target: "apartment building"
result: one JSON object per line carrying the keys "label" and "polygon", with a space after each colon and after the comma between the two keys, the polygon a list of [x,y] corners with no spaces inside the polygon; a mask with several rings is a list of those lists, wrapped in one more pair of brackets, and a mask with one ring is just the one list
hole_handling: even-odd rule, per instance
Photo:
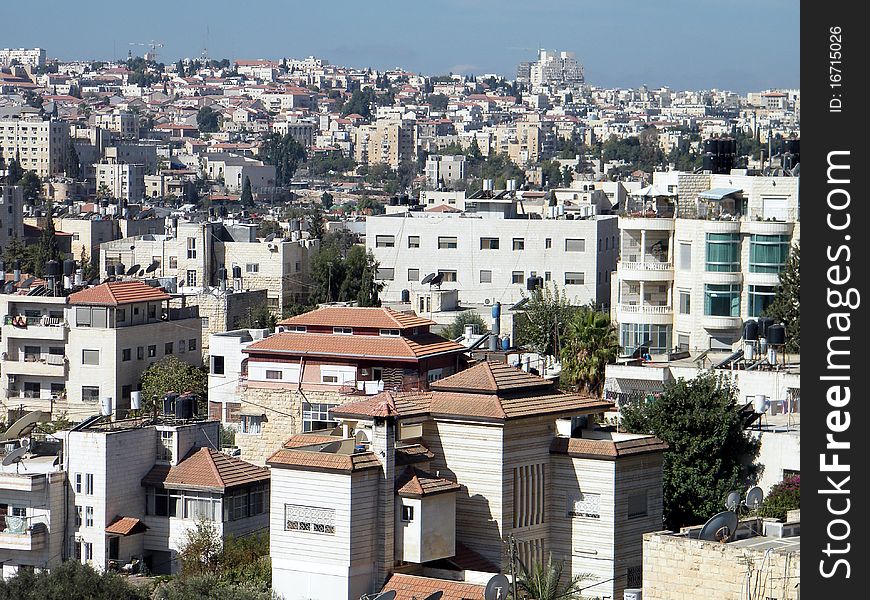
{"label": "apartment building", "polygon": [[427,159],[425,170],[426,181],[428,185],[436,189],[445,187],[449,187],[453,184],[464,179],[465,175],[465,155],[459,155],[451,156],[431,155]]}
{"label": "apartment building", "polygon": [[595,216],[581,219],[532,217],[512,192],[483,192],[474,197],[466,198],[464,212],[444,210],[413,211],[369,217],[366,221],[366,245],[379,263],[378,279],[385,284],[380,298],[394,302],[430,288],[420,281],[428,274],[437,273],[442,276],[441,290],[457,290],[460,302],[477,304],[512,303],[519,301],[527,291],[530,278],[540,277],[545,285],[558,284],[576,304],[596,303],[606,307],[610,305],[610,274],[617,266],[617,216]]}
{"label": "apartment building", "polygon": [[90,125],[97,127],[113,132],[118,138],[127,139],[139,139],[139,118],[134,112],[116,109],[109,112],[98,112],[92,115],[90,119]]}
{"label": "apartment building", "polygon": [[224,406],[210,409],[221,413],[227,421],[238,424],[236,443],[245,459],[260,464],[293,433],[326,429],[336,425],[329,411],[350,397],[378,394],[385,389],[425,389],[428,383],[456,372],[464,367],[464,346],[431,333],[432,320],[383,308],[325,307],[278,322],[280,332],[249,344],[226,349],[230,354],[211,352],[210,387],[239,379],[237,398],[223,398]]}
{"label": "apartment building", "polygon": [[391,576],[433,576],[458,581],[485,582],[488,575],[508,569],[507,538],[514,535],[520,559],[526,564],[552,557],[565,562],[566,575],[591,574],[587,594],[617,598],[630,583],[640,582],[642,534],[661,528],[661,478],[663,443],[655,438],[584,428],[581,421],[612,406],[606,401],[556,391],[549,381],[503,364],[483,362],[452,376],[433,382],[428,393],[384,393],[334,408],[331,412],[341,425],[328,434],[295,434],[267,460],[272,472],[270,527],[274,590],[290,600],[353,598],[380,590]]}
{"label": "apartment building", "polygon": [[0,67],[11,67],[13,63],[24,66],[40,67],[45,65],[46,57],[46,50],[41,48],[28,49],[24,48],[13,49],[7,48],[3,48],[0,52]]}
{"label": "apartment building", "polygon": [[23,191],[21,187],[15,186],[0,185],[0,252],[2,252],[12,240],[22,240],[24,236],[22,215],[23,213]]}
{"label": "apartment building", "polygon": [[41,177],[46,177],[63,172],[70,140],[68,124],[62,121],[44,120],[36,113],[22,111],[18,116],[0,119],[0,149],[5,160],[20,159],[21,167],[25,170],[32,170]]}
{"label": "apartment building", "polygon": [[309,149],[314,143],[314,138],[317,127],[313,122],[297,120],[286,120],[284,121],[275,121],[272,125],[272,131],[283,136],[289,135],[296,141],[304,147]]}
{"label": "apartment building", "polygon": [[125,200],[129,202],[139,202],[145,198],[145,187],[144,182],[145,166],[141,164],[111,163],[101,163],[96,165],[96,184],[98,192],[102,190],[110,197]]}
{"label": "apartment building", "polygon": [[620,242],[620,262],[614,280],[614,319],[619,325],[620,343],[627,354],[644,344],[652,354],[661,354],[675,348],[685,350],[730,349],[739,338],[742,323],[749,318],[760,316],[773,299],[792,246],[800,237],[799,208],[799,177],[768,177],[739,174],[716,175],[670,172],[654,174],[653,184],[629,197],[627,210],[619,218]]}
{"label": "apartment building", "polygon": [[275,166],[266,164],[260,161],[234,154],[213,152],[204,155],[204,171],[210,180],[223,182],[229,192],[234,193],[241,193],[246,179],[250,180],[253,192],[263,188],[275,186],[276,176]]}
{"label": "apartment building", "polygon": [[353,130],[354,157],[357,162],[370,165],[385,164],[396,170],[401,162],[416,160],[416,128],[413,122],[395,118],[379,119],[376,123],[369,125],[361,125]]}

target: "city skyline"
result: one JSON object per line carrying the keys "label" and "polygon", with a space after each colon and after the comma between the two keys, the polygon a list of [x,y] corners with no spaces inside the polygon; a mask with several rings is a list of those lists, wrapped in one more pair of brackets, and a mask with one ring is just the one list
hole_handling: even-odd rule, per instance
{"label": "city skyline", "polygon": [[[587,84],[604,87],[668,86],[675,89],[727,89],[739,92],[772,88],[799,88],[799,15],[788,0],[770,0],[758,6],[745,0],[729,3],[729,21],[724,21],[716,4],[672,0],[655,6],[633,0],[570,3],[563,0],[546,0],[533,6],[496,2],[492,0],[445,0],[439,13],[389,0],[382,1],[377,12],[342,1],[326,5],[292,7],[257,1],[249,3],[251,30],[239,29],[230,1],[217,0],[206,15],[200,7],[179,5],[157,0],[145,15],[115,5],[112,11],[102,10],[108,3],[95,2],[88,8],[50,0],[44,6],[52,16],[36,34],[25,27],[4,35],[3,47],[45,47],[49,56],[63,60],[123,58],[129,51],[142,55],[151,39],[161,41],[160,60],[166,62],[200,56],[206,46],[211,58],[245,59],[319,56],[335,64],[382,69],[398,67],[431,75],[451,72],[463,74],[497,73],[513,79],[518,62],[534,60],[538,47],[573,51],[585,68]],[[25,7],[14,5],[5,9],[9,20],[28,18]],[[428,49],[419,42],[428,35],[434,41]],[[126,13],[126,26],[116,27]],[[73,20],[80,24],[72,30],[67,24]],[[293,27],[297,21],[305,22],[305,28]]]}

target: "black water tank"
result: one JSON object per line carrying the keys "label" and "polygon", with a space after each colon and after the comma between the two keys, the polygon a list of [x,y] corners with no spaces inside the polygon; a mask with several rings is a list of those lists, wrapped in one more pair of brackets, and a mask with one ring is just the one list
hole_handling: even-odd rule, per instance
{"label": "black water tank", "polygon": [[746,341],[754,341],[758,339],[758,329],[759,331],[758,323],[754,320],[749,320],[744,323],[743,330],[743,339]]}
{"label": "black water tank", "polygon": [[194,414],[194,407],[195,397],[191,395],[184,395],[178,397],[175,403],[175,417],[178,419],[192,419]]}
{"label": "black water tank", "polygon": [[56,278],[60,276],[61,272],[61,266],[59,261],[55,260],[49,260],[45,266],[45,272],[47,277],[51,277]]}
{"label": "black water tank", "polygon": [[775,324],[768,327],[767,334],[767,340],[769,345],[777,346],[781,346],[785,344],[785,327],[780,324]]}
{"label": "black water tank", "polygon": [[543,278],[538,276],[532,277],[527,277],[527,291],[534,291],[535,289],[543,287]]}
{"label": "black water tank", "polygon": [[163,399],[163,415],[173,415],[176,410],[176,400],[178,397],[178,395],[174,393],[167,393]]}
{"label": "black water tank", "polygon": [[12,263],[12,267],[13,271],[20,271],[20,261],[16,259]]}
{"label": "black water tank", "polygon": [[241,277],[241,270],[240,266],[237,265],[232,267],[233,278],[236,279],[240,279]]}
{"label": "black water tank", "polygon": [[770,317],[759,317],[758,320],[759,333],[759,337],[763,338],[767,338],[767,333],[769,328],[774,324],[774,320]]}
{"label": "black water tank", "polygon": [[704,152],[706,153],[719,154],[719,140],[710,138],[712,139],[705,140],[704,145]]}
{"label": "black water tank", "polygon": [[221,282],[227,279],[227,270],[223,267],[222,267],[218,269],[218,278]]}
{"label": "black water tank", "polygon": [[401,292],[401,301],[402,303],[406,303],[410,302],[410,291],[407,289],[402,289]]}
{"label": "black water tank", "polygon": [[702,169],[705,171],[708,171],[712,173],[716,173],[718,169],[718,155],[711,153],[707,153],[703,155]]}
{"label": "black water tank", "polygon": [[125,266],[123,263],[119,263],[115,265],[115,275],[120,276],[124,275],[125,271]]}
{"label": "black water tank", "polygon": [[76,262],[72,259],[67,259],[63,261],[63,275],[68,277],[74,275],[76,268]]}

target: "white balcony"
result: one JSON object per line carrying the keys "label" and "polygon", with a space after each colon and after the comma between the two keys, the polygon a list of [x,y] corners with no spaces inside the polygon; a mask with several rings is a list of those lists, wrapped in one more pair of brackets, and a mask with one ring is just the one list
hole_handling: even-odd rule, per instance
{"label": "white balcony", "polygon": [[743,322],[741,317],[721,316],[713,316],[707,315],[702,318],[702,325],[705,329],[712,330],[721,330],[736,329],[741,327]]}
{"label": "white balcony", "polygon": [[42,355],[38,357],[26,357],[20,360],[12,359],[7,359],[0,363],[3,373],[10,375],[22,375],[40,377],[52,377],[63,378],[66,374],[66,360],[64,356],[58,355]]}
{"label": "white balcony", "polygon": [[648,261],[620,261],[618,264],[618,277],[620,280],[641,281],[672,281],[674,278],[674,267],[673,262],[646,260]]}
{"label": "white balcony", "polygon": [[621,323],[639,323],[644,324],[667,325],[672,324],[673,320],[673,307],[666,305],[632,304],[623,303],[616,304],[617,320]]}
{"label": "white balcony", "polygon": [[40,550],[45,547],[48,533],[46,525],[47,516],[40,516],[32,517],[16,517],[8,516],[0,518],[0,520],[5,521],[5,525],[0,532],[0,549],[26,551],[33,551]]}

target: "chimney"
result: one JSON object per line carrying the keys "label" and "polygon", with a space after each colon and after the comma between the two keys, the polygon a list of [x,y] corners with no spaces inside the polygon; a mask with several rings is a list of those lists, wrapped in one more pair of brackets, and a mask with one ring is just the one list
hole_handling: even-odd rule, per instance
{"label": "chimney", "polygon": [[376,417],[373,425],[371,451],[375,453],[382,466],[383,477],[380,482],[377,503],[378,531],[383,532],[383,542],[377,553],[376,558],[374,589],[381,589],[392,572],[394,562],[395,507],[395,419],[392,415],[384,418]]}

